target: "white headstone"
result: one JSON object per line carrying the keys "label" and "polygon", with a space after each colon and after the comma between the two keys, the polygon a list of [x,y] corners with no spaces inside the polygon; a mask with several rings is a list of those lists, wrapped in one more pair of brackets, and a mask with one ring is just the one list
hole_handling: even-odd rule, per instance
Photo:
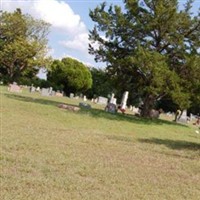
{"label": "white headstone", "polygon": [[74,93],[70,93],[70,98],[74,98]]}
{"label": "white headstone", "polygon": [[108,103],[113,103],[114,98],[115,94],[113,92],[111,95],[110,102]]}
{"label": "white headstone", "polygon": [[87,101],[87,99],[85,95],[83,97],[83,101]]}
{"label": "white headstone", "polygon": [[126,109],[126,105],[128,97],[129,92],[127,91],[125,91],[122,98],[121,105],[121,109]]}
{"label": "white headstone", "polygon": [[115,104],[117,104],[117,99],[115,98],[113,98],[113,104],[117,105]]}

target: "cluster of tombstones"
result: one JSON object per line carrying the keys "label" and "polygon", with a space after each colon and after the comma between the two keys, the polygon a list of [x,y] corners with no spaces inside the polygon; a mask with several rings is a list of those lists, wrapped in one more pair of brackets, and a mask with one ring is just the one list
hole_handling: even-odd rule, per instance
{"label": "cluster of tombstones", "polygon": [[[97,97],[99,98],[91,99],[91,102],[99,104],[105,105],[105,111],[112,113],[116,113],[119,109],[120,110],[124,113],[127,108],[127,101],[129,92],[127,91],[125,91],[122,98],[121,103],[122,104],[117,105],[117,99],[116,99],[114,94],[112,94],[110,99],[101,96]],[[40,92],[42,96],[64,96],[64,93],[59,91],[54,91],[52,87],[48,88],[46,88],[34,87],[32,84],[29,88],[29,90],[31,93],[36,92]],[[186,123],[193,120],[197,119],[197,116],[190,114],[190,117],[187,116],[187,110],[184,110],[181,115],[177,117],[177,121],[179,122]],[[18,84],[14,82],[13,84],[9,84],[8,89],[8,91],[12,92],[16,92],[21,93],[23,88],[24,87],[28,88],[27,87],[29,86],[21,86],[17,85]],[[85,102],[87,101],[87,97],[85,95],[75,96],[74,93],[70,93],[70,96],[68,97],[76,99],[82,98],[84,102]],[[136,114],[138,114],[140,113],[140,109],[133,106],[129,106],[129,110]],[[87,103],[80,103],[80,107],[90,108],[92,107],[88,104]],[[159,116],[157,112],[153,113],[152,114],[152,115],[156,115],[156,117],[160,117]],[[170,116],[175,115],[172,113],[168,113],[166,114]]]}
{"label": "cluster of tombstones", "polygon": [[36,87],[32,86],[30,88],[30,92],[36,92],[34,91],[39,92],[40,92],[42,96],[60,96],[60,97],[64,96],[64,93],[59,91],[54,91],[52,87],[46,88],[41,88],[40,90],[40,87],[34,88]]}
{"label": "cluster of tombstones", "polygon": [[20,86],[16,84],[18,83],[14,82],[13,84],[9,84],[8,89],[8,91],[12,92],[16,92],[21,93],[23,88],[29,88],[30,94],[31,93],[37,92],[41,93],[42,96],[62,96],[60,97],[64,96],[64,93],[59,91],[54,91],[52,87],[46,88],[34,87],[32,84],[30,87],[28,86],[21,86],[20,84]]}

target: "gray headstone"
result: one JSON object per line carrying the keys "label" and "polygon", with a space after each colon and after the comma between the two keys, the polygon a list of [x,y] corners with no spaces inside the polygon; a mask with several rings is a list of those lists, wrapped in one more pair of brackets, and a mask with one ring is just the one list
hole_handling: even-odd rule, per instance
{"label": "gray headstone", "polygon": [[99,104],[105,104],[105,106],[108,102],[108,98],[103,97],[99,96],[97,102]]}
{"label": "gray headstone", "polygon": [[87,109],[91,109],[91,105],[88,104],[84,102],[80,102],[79,105],[79,107]]}
{"label": "gray headstone", "polygon": [[187,123],[187,110],[184,110],[181,116],[178,120],[180,122]]}
{"label": "gray headstone", "polygon": [[112,103],[108,103],[106,107],[105,106],[105,110],[106,112],[115,113],[117,112],[117,106],[116,105]]}
{"label": "gray headstone", "polygon": [[74,98],[74,93],[70,93],[70,98]]}
{"label": "gray headstone", "polygon": [[52,90],[50,94],[51,96],[55,96],[56,94],[56,92]]}
{"label": "gray headstone", "polygon": [[41,93],[42,96],[50,96],[49,89],[50,88],[42,88]]}
{"label": "gray headstone", "polygon": [[49,94],[51,94],[53,90],[53,88],[51,86],[49,89]]}
{"label": "gray headstone", "polygon": [[32,87],[31,85],[30,90],[31,93],[36,91],[36,89],[33,85]]}

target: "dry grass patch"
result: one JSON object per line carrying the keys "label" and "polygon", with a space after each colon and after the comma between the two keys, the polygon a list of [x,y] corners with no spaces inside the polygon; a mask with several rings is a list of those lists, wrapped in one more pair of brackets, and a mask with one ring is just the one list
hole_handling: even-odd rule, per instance
{"label": "dry grass patch", "polygon": [[194,133],[194,128],[179,125],[169,122],[161,120],[151,121],[139,119],[132,116],[114,115],[106,113],[100,109],[101,107],[92,104],[93,110],[82,110],[78,112],[73,112],[60,109],[56,106],[61,103],[74,105],[78,105],[79,101],[66,98],[44,97],[27,93],[17,94],[7,93],[4,88],[1,88],[2,112],[2,121],[1,144],[1,199],[8,200],[12,199],[23,200],[40,200],[93,199],[105,200],[130,199],[192,199],[196,200],[200,195],[200,136]]}

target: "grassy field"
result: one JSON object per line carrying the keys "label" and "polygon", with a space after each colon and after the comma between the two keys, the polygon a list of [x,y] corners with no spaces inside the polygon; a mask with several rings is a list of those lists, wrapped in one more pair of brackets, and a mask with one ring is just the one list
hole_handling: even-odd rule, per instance
{"label": "grassy field", "polygon": [[120,114],[115,115],[104,112],[100,106],[92,104],[93,110],[82,110],[78,112],[71,112],[56,107],[60,102],[68,104],[78,105],[79,101],[63,97],[43,97],[38,94],[30,94],[26,92],[19,94],[7,92],[5,87],[0,87],[1,93],[1,153],[0,158],[1,166],[0,175],[1,183],[0,196],[2,200],[79,200],[133,200],[137,199],[152,200],[180,200],[184,199],[193,200],[200,199],[200,134],[196,134],[194,126],[189,127],[162,120],[151,121],[138,118],[128,115],[124,116]]}

